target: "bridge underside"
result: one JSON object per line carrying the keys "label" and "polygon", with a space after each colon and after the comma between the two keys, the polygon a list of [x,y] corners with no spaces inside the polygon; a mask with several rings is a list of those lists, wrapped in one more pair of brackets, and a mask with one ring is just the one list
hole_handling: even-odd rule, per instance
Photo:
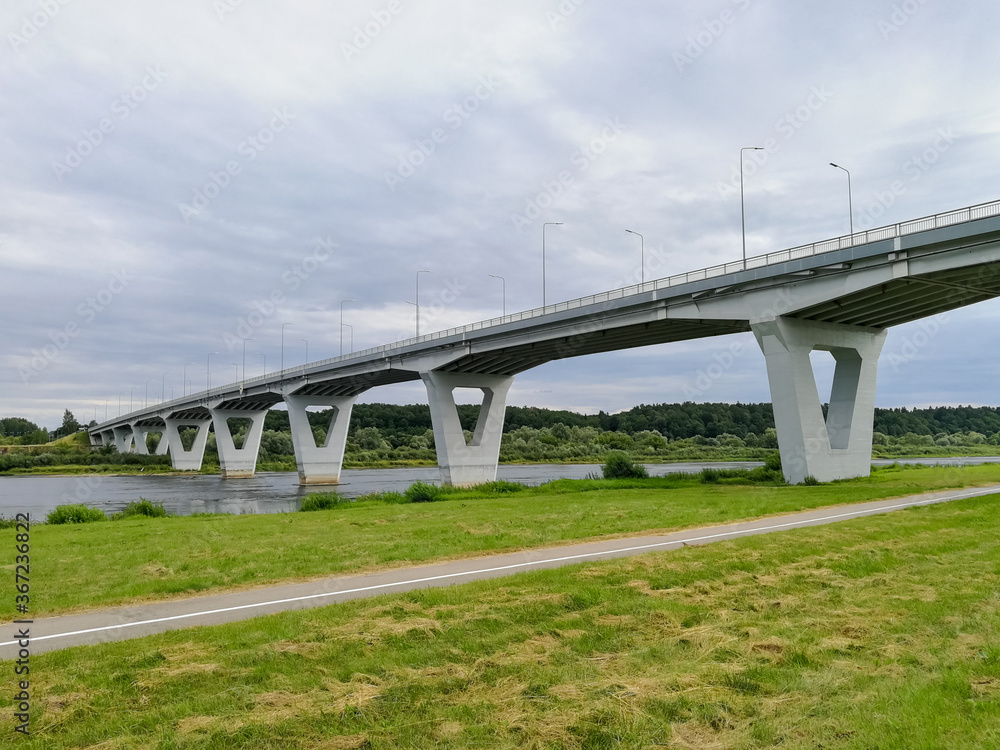
{"label": "bridge underside", "polygon": [[[156,410],[96,427],[93,436],[127,451],[133,442],[142,451],[147,432],[159,430],[177,468],[200,468],[209,426],[214,426],[225,477],[252,475],[265,413],[283,401],[289,410],[301,484],[339,482],[351,411],[357,396],[374,387],[422,380],[427,389],[443,481],[460,484],[494,478],[507,393],[516,375],[553,360],[752,331],[764,352],[786,478],[797,482],[810,475],[824,481],[868,472],[877,360],[887,328],[1000,297],[1000,215],[844,248],[809,257],[788,256],[788,260],[662,290],[658,284],[632,292],[567,303],[546,314],[423,341],[401,343],[346,362],[320,363],[226,387]],[[830,351],[837,363],[829,411],[824,419],[808,354],[815,349]],[[460,429],[453,395],[454,388],[480,389],[484,396],[479,422],[471,440]],[[306,412],[309,407],[330,408],[333,415],[324,445],[316,445]],[[195,443],[185,450],[178,437],[183,427],[197,427]],[[231,430],[235,420],[244,426],[248,441],[237,447]]]}

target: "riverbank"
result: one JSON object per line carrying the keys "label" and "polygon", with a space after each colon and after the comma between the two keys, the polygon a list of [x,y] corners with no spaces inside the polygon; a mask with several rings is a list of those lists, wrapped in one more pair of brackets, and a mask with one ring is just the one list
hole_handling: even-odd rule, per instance
{"label": "riverbank", "polygon": [[[309,513],[169,517],[62,526],[37,525],[32,532],[33,559],[43,560],[32,580],[36,591],[45,592],[33,606],[35,614],[49,614],[78,608],[188,596],[194,593],[384,568],[491,552],[499,552],[648,531],[660,532],[813,508],[1000,482],[1000,464],[964,467],[889,467],[876,470],[871,477],[816,486],[729,484],[723,475],[717,483],[705,484],[703,476],[678,474],[643,480],[561,480],[511,493],[468,489],[447,494],[441,502],[393,505],[377,502],[342,503],[332,510]],[[0,616],[13,616],[13,600],[0,600]]]}

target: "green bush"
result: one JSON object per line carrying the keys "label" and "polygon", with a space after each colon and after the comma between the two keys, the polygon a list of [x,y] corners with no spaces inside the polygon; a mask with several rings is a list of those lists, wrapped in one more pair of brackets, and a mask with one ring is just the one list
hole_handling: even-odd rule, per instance
{"label": "green bush", "polygon": [[802,484],[809,486],[816,486],[821,483],[812,475],[806,475],[803,480]]}
{"label": "green bush", "polygon": [[765,459],[765,469],[772,471],[782,472],[782,467],[780,453],[776,451]]}
{"label": "green bush", "polygon": [[439,501],[447,491],[442,487],[418,481],[412,485],[405,491],[404,496],[407,501],[412,503],[429,502]]}
{"label": "green bush", "polygon": [[137,517],[146,517],[159,518],[168,517],[169,513],[165,509],[162,504],[156,504],[150,501],[140,497],[138,502],[134,501],[129,503],[124,510],[111,516],[115,520]]}
{"label": "green bush", "polygon": [[46,519],[46,523],[51,524],[63,524],[84,523],[104,521],[109,520],[104,512],[95,508],[91,508],[81,504],[65,505],[59,506],[47,515]]}
{"label": "green bush", "polygon": [[614,451],[607,454],[605,462],[602,467],[602,471],[604,479],[633,478],[648,478],[648,473],[645,467],[634,463],[628,455],[622,452]]}
{"label": "green bush", "polygon": [[313,493],[306,496],[303,500],[300,508],[300,512],[304,512],[324,510],[328,510],[349,501],[335,493]]}
{"label": "green bush", "polygon": [[381,502],[387,504],[402,504],[408,502],[405,496],[401,493],[394,491],[378,491],[359,495],[355,499],[356,502],[362,502],[366,501],[373,502]]}
{"label": "green bush", "polygon": [[528,488],[523,484],[501,480],[490,481],[476,486],[475,489],[486,494],[509,494],[523,491]]}

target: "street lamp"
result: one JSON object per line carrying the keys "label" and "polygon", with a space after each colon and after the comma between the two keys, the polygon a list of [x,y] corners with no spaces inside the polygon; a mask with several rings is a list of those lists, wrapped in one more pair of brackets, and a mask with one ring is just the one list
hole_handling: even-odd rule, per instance
{"label": "street lamp", "polygon": [[266,364],[266,354],[261,352],[257,352],[256,354],[257,354],[263,358],[262,363],[263,370],[263,374],[265,377],[267,373]]}
{"label": "street lamp", "polygon": [[229,364],[234,366],[235,377],[234,382],[239,380],[239,373],[240,367],[239,363],[234,362],[230,361]]}
{"label": "street lamp", "polygon": [[549,225],[562,225],[564,222],[543,222],[542,237],[543,240],[542,245],[542,276],[543,298],[543,309],[546,304],[546,289],[545,246],[545,228]]}
{"label": "street lamp", "polygon": [[207,365],[206,369],[207,375],[207,387],[206,391],[210,391],[211,387],[210,362],[211,356],[220,354],[218,352],[212,352],[207,355]]}
{"label": "street lamp", "polygon": [[187,386],[190,381],[186,377],[186,370],[187,366],[196,364],[193,362],[185,362],[183,370],[183,386],[184,396],[186,397],[188,392],[187,390]]}
{"label": "street lamp", "polygon": [[763,150],[763,147],[745,147],[740,149],[740,176],[741,198],[741,216],[742,236],[743,258],[743,270],[746,271],[746,253],[745,220],[744,182],[743,171],[744,173],[744,165],[743,152],[747,150]]}
{"label": "street lamp", "polygon": [[[353,353],[353,326],[349,324],[342,324],[342,327],[346,327],[346,328],[350,329],[350,352]],[[341,333],[342,335],[342,330]]]}
{"label": "street lamp", "polygon": [[847,173],[848,178],[849,200],[850,222],[850,230],[852,238],[854,233],[853,224],[853,201],[851,183],[851,176],[849,170],[837,164],[831,162],[830,166],[840,169]]}
{"label": "street lamp", "polygon": [[131,386],[133,387],[130,387],[130,413],[134,410],[133,403],[133,394],[134,390],[138,387],[134,386]]}
{"label": "street lamp", "polygon": [[505,294],[505,278],[501,276],[493,274],[489,274],[490,277],[495,278],[500,280],[502,284],[502,317],[506,317]]}
{"label": "street lamp", "polygon": [[165,376],[173,373],[169,372],[164,372],[161,377],[161,403],[165,398]]}
{"label": "street lamp", "polygon": [[109,399],[105,399],[105,420],[103,421],[107,422],[108,420],[108,407]]}
{"label": "street lamp", "polygon": [[341,324],[340,333],[340,355],[343,356],[343,330],[344,324],[343,320],[344,310],[344,303],[353,303],[357,301],[350,299],[347,300],[342,300],[340,303],[340,326]]}
{"label": "street lamp", "polygon": [[630,229],[626,229],[625,231],[632,234],[636,235],[640,237],[641,247],[641,267],[640,272],[641,280],[640,284],[644,284],[644,240],[643,235]]}
{"label": "street lamp", "polygon": [[305,362],[307,365],[309,361],[308,354],[308,341],[304,338],[297,337],[297,340],[304,342],[305,346]]}
{"label": "street lamp", "polygon": [[414,303],[416,310],[416,326],[415,324],[416,337],[420,337],[419,328],[420,317],[419,296],[419,277],[421,273],[431,273],[431,270],[421,270],[416,273],[415,303]]}
{"label": "street lamp", "polygon": [[254,338],[243,338],[243,348],[242,367],[243,377],[242,379],[245,384],[246,377],[245,373],[246,363],[246,342],[250,340],[257,340]]}
{"label": "street lamp", "polygon": [[148,378],[145,382],[145,387],[144,408],[148,407],[147,406],[148,400],[148,385],[149,381]]}
{"label": "street lamp", "polygon": [[290,325],[294,325],[294,323],[288,323],[286,322],[281,324],[281,367],[280,369],[283,374],[284,368],[284,339],[285,327]]}
{"label": "street lamp", "polygon": [[123,394],[121,393],[120,392],[118,399],[118,412],[117,417],[121,417],[121,403]]}

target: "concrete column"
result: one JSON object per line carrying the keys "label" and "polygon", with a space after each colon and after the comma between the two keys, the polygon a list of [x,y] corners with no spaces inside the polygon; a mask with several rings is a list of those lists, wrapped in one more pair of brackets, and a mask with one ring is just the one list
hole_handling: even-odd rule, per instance
{"label": "concrete column", "polygon": [[102,433],[89,433],[89,438],[91,446],[94,447],[102,446],[104,443]]}
{"label": "concrete column", "polygon": [[[336,397],[285,395],[284,400],[287,406],[298,471],[301,485],[324,485],[339,484],[351,414],[357,396]],[[334,416],[327,430],[326,440],[322,446],[317,447],[306,412],[308,406],[325,406],[334,408]]]}
{"label": "concrete column", "polygon": [[[210,408],[215,430],[221,472],[223,479],[248,478],[254,476],[264,422],[268,409],[249,411]],[[251,423],[241,448],[236,447],[228,422],[230,418],[250,419]]]}
{"label": "concrete column", "polygon": [[[504,420],[507,393],[514,380],[513,376],[457,373],[429,371],[420,373],[427,389],[441,478],[444,484],[462,486],[495,481]],[[454,397],[454,389],[459,387],[476,388],[483,392],[484,398],[472,440],[467,443],[460,422]]]}
{"label": "concrete column", "polygon": [[146,438],[152,428],[145,426],[139,426],[133,425],[132,429],[134,437],[134,453],[142,455],[149,455]]}
{"label": "concrete column", "polygon": [[155,455],[166,455],[168,451],[169,443],[165,426],[161,432],[161,436],[156,448]]}
{"label": "concrete column", "polygon": [[[206,443],[211,419],[181,419],[165,418],[166,423],[164,435],[169,442],[172,467],[179,471],[201,471]],[[179,434],[180,427],[196,427],[198,431],[190,450],[185,450]]]}
{"label": "concrete column", "polygon": [[130,452],[133,446],[133,432],[131,427],[127,426],[123,426],[113,428],[114,442],[119,453],[126,453]]}
{"label": "concrete column", "polygon": [[[870,475],[873,426],[878,358],[886,337],[886,330],[806,321],[790,317],[752,323],[752,329],[765,356],[784,476],[791,483],[799,483],[810,475],[823,482]],[[822,407],[809,355],[812,350],[830,351],[836,363],[827,419],[823,418]]]}

